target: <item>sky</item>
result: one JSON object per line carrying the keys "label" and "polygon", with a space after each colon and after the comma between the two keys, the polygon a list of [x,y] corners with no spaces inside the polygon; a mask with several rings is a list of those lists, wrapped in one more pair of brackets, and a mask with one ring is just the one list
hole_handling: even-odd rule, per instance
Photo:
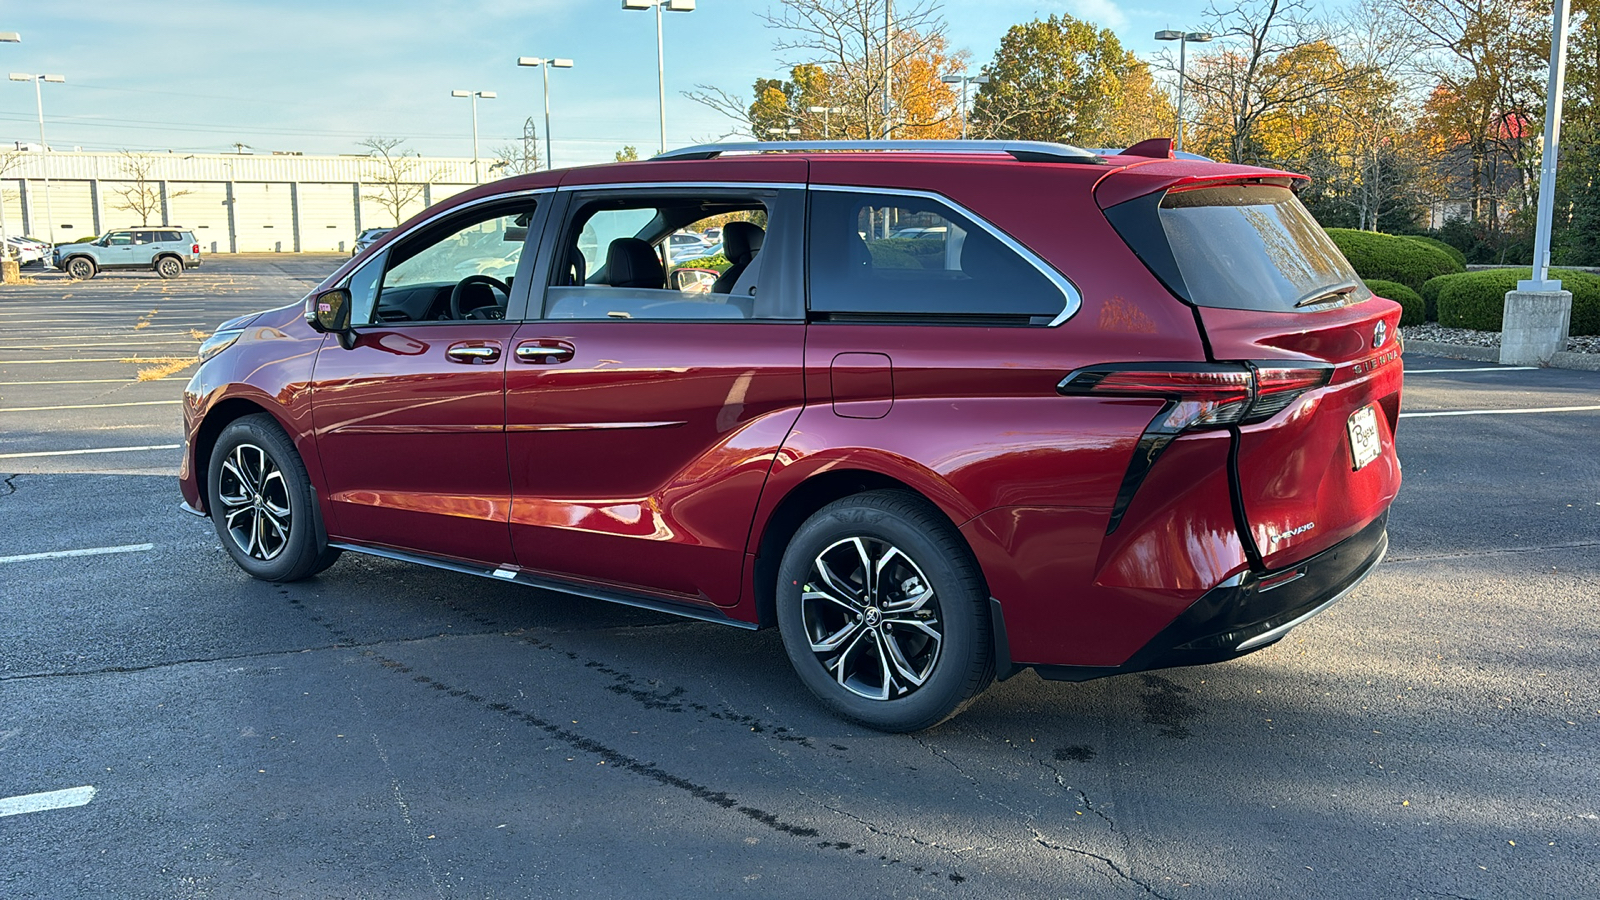
{"label": "sky", "polygon": [[[478,101],[480,154],[519,139],[528,116],[544,131],[541,70],[515,66],[517,56],[572,58],[575,67],[550,71],[553,155],[557,167],[607,161],[626,144],[648,157],[658,147],[658,106],[654,12],[623,10],[620,0],[438,0],[230,2],[183,0],[164,3],[0,4],[0,32],[19,32],[22,43],[0,43],[0,72],[65,75],[66,84],[42,84],[47,142],[55,149],[230,152],[241,142],[253,152],[358,153],[366,137],[398,138],[423,156],[472,156],[472,114],[469,101],[451,97],[451,90],[495,91],[499,97]],[[760,18],[777,0],[699,0],[696,12],[664,14],[668,147],[713,141],[733,128],[732,121],[681,94],[705,83],[747,96],[755,78],[784,76],[789,60],[772,49],[776,34]],[[970,51],[973,71],[991,58],[1007,26],[1065,12],[1113,29],[1127,48],[1149,59],[1161,46],[1151,37],[1158,28],[1197,28],[1204,3],[1149,0],[1133,5],[1107,0],[943,0],[952,47]],[[39,140],[34,89],[29,83],[0,81],[0,147]]]}

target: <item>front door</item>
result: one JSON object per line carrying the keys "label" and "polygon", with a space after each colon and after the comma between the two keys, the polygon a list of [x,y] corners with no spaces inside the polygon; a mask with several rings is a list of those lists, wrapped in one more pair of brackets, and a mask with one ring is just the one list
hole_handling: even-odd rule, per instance
{"label": "front door", "polygon": [[313,408],[319,452],[332,509],[330,537],[497,565],[513,560],[507,524],[510,507],[504,428],[504,370],[522,307],[514,280],[535,208],[533,197],[479,204],[435,222],[426,223],[350,276],[357,335],[348,349],[330,335],[320,349],[315,371]]}
{"label": "front door", "polygon": [[[802,190],[686,186],[671,189],[619,188],[573,193],[550,256],[554,261],[540,319],[526,322],[515,334],[507,365],[507,437],[512,483],[511,534],[519,566],[560,577],[650,593],[676,600],[730,607],[739,603],[744,551],[757,501],[773,459],[804,403],[802,298],[798,286]],[[730,221],[750,222],[745,230],[768,238],[714,294],[693,281],[677,287],[666,244],[672,232]],[[804,163],[797,164],[793,180],[803,183]]]}

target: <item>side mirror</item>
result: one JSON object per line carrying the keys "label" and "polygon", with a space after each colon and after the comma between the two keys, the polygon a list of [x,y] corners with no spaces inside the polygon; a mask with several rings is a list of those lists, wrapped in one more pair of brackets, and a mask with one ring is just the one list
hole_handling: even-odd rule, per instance
{"label": "side mirror", "polygon": [[308,324],[317,332],[337,334],[342,347],[349,349],[353,346],[354,333],[351,327],[351,314],[352,298],[349,290],[339,288],[311,296],[307,299],[305,317]]}

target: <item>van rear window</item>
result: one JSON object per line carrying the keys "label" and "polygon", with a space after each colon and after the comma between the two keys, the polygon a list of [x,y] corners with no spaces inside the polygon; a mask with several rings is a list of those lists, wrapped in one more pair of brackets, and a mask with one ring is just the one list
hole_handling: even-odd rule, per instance
{"label": "van rear window", "polygon": [[1238,184],[1168,191],[1159,197],[1141,198],[1106,210],[1108,218],[1133,248],[1176,294],[1202,307],[1272,311],[1319,309],[1367,300],[1371,295],[1339,250],[1290,189],[1278,185]]}

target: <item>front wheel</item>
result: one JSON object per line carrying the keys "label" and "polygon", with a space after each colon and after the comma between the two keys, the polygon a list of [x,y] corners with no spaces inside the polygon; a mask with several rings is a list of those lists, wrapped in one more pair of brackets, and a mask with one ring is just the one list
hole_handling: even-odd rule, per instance
{"label": "front wheel", "polygon": [[161,279],[175,279],[183,274],[183,262],[175,257],[167,256],[157,261],[155,269]]}
{"label": "front wheel", "polygon": [[75,280],[87,280],[93,278],[98,269],[92,261],[84,257],[77,257],[70,260],[66,266],[66,272],[69,277]]}
{"label": "front wheel", "polygon": [[314,575],[331,565],[340,553],[320,540],[315,516],[319,515],[305,467],[288,436],[270,415],[260,414],[237,419],[224,428],[212,452],[207,481],[210,516],[224,547],[242,569],[255,578],[275,582],[291,582]]}
{"label": "front wheel", "polygon": [[835,713],[882,731],[910,732],[928,728],[955,714],[988,685],[993,676],[992,640],[986,588],[971,553],[947,519],[920,497],[901,491],[883,490],[854,495],[827,505],[804,523],[786,548],[779,572],[776,613],[786,652],[801,681]]}

